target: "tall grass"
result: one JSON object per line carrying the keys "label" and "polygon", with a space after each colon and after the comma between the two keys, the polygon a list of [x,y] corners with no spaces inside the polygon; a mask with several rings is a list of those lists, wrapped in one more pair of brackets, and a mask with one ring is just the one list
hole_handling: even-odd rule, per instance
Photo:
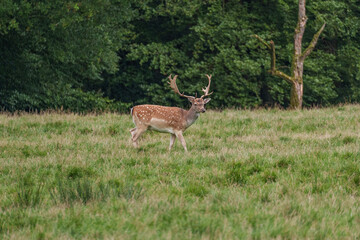
{"label": "tall grass", "polygon": [[38,114],[0,115],[0,239],[216,239],[264,239],[275,238],[299,239],[349,239],[360,238],[360,117],[360,105],[348,105],[337,107],[296,111],[284,111],[275,109],[248,111],[225,110],[221,112],[209,111],[201,116],[185,133],[189,153],[185,154],[178,140],[171,153],[167,151],[170,135],[153,132],[143,134],[139,149],[132,148],[129,130],[134,126],[129,116],[116,114],[88,115],[49,113]]}

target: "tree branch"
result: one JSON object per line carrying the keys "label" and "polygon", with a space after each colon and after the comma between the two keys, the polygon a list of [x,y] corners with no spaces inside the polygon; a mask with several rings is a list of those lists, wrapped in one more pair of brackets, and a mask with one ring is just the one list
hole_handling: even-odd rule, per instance
{"label": "tree branch", "polygon": [[270,49],[271,59],[271,71],[276,71],[276,61],[275,46],[274,41],[271,40],[270,43],[271,51]]}
{"label": "tree branch", "polygon": [[252,35],[256,38],[264,45],[269,49],[267,50],[271,50],[271,48],[269,44],[257,35],[255,34],[256,35]]}
{"label": "tree branch", "polygon": [[291,84],[295,83],[294,82],[294,79],[288,75],[278,70],[269,70],[270,73],[274,76],[275,76],[279,77],[283,79],[287,82]]}
{"label": "tree branch", "polygon": [[286,74],[276,69],[276,60],[275,45],[273,41],[271,40],[269,45],[265,40],[264,40],[259,37],[258,35],[254,35],[255,39],[256,38],[263,44],[268,48],[271,58],[271,67],[269,71],[269,72],[271,75],[279,77],[285,80],[289,83],[291,84],[294,82],[293,78],[292,78]]}
{"label": "tree branch", "polygon": [[324,23],[320,29],[314,36],[312,40],[306,50],[302,53],[301,57],[305,60],[308,55],[312,52],[315,47],[317,43],[318,39],[325,27],[326,23]]}

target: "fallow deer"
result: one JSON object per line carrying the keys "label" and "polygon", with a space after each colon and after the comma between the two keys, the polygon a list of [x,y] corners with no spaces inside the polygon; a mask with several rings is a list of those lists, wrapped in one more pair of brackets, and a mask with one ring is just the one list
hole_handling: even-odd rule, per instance
{"label": "fallow deer", "polygon": [[142,134],[148,129],[163,132],[167,132],[171,134],[170,140],[169,151],[170,151],[177,137],[180,141],[185,151],[187,152],[186,143],[182,133],[195,122],[201,113],[205,112],[205,104],[211,100],[210,98],[204,99],[206,97],[212,94],[213,92],[209,93],[212,75],[206,75],[209,82],[207,87],[201,90],[205,93],[200,98],[185,95],[180,92],[176,84],[177,74],[172,79],[171,75],[168,77],[170,86],[174,91],[177,94],[188,99],[192,105],[190,109],[186,110],[176,107],[170,107],[155,105],[139,105],[132,108],[131,113],[135,126],[136,127],[130,130],[134,147],[138,148],[138,143],[137,141]]}

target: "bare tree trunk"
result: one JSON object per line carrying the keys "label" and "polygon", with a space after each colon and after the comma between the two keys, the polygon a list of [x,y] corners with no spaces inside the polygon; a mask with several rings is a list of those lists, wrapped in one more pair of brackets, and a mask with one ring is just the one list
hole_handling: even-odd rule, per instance
{"label": "bare tree trunk", "polygon": [[290,102],[290,108],[293,109],[301,109],[302,105],[303,89],[303,83],[295,82],[291,84]]}
{"label": "bare tree trunk", "polygon": [[277,76],[285,80],[291,84],[290,103],[290,109],[301,109],[303,102],[303,65],[306,58],[312,51],[314,49],[320,35],[324,29],[325,23],[322,26],[318,32],[314,36],[312,40],[306,50],[302,53],[302,40],[307,20],[306,11],[305,4],[306,6],[306,0],[299,0],[299,4],[298,19],[297,25],[295,29],[294,40],[294,48],[292,64],[291,69],[291,76],[288,75],[276,69],[276,62],[275,45],[272,40],[269,44],[262,39],[256,35],[255,36],[259,41],[267,47],[271,56],[271,68],[269,71],[272,75]]}

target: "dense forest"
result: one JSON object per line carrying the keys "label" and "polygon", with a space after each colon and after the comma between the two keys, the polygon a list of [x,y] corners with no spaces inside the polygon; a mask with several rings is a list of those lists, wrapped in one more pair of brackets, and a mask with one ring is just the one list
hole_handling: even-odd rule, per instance
{"label": "dense forest", "polygon": [[[283,80],[268,73],[270,57],[265,48],[253,35],[256,34],[266,41],[272,40],[276,43],[277,66],[284,73],[290,72],[294,35],[298,14],[298,0],[201,0],[187,1],[165,0],[107,0],[71,1],[55,0],[51,1],[1,0],[0,7],[0,109],[5,111],[60,109],[81,112],[105,109],[124,112],[134,105],[145,103],[187,107],[189,103],[173,93],[167,83],[167,75],[178,74],[178,85],[181,90],[190,95],[198,94],[207,83],[206,74],[212,74],[212,99],[208,108],[223,108],[227,107],[244,108],[276,105],[288,108],[290,86]],[[347,102],[360,102],[360,5],[358,0],[317,0],[307,1],[306,12],[308,19],[303,41],[305,47],[325,21],[326,25],[314,50],[304,63],[304,91],[303,106],[323,106]]]}

